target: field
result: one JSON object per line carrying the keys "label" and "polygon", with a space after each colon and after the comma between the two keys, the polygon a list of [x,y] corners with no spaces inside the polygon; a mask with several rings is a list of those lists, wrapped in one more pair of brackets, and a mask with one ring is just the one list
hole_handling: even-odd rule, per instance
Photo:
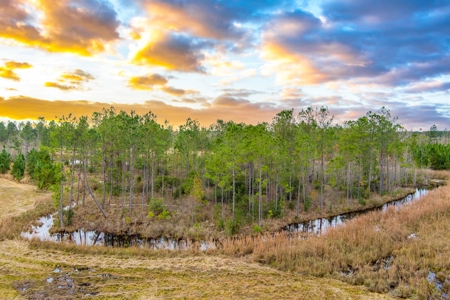
{"label": "field", "polygon": [[[373,293],[363,286],[354,286],[334,279],[303,276],[298,273],[278,270],[253,262],[251,257],[237,257],[221,254],[207,254],[195,252],[160,252],[132,248],[124,249],[97,247],[89,248],[25,241],[15,238],[0,241],[0,294],[3,299],[171,299],[175,298],[188,299],[348,299],[390,299],[389,295]],[[1,177],[0,182],[3,233],[10,219],[18,216],[26,209],[31,209],[40,203],[51,201],[49,194],[36,193],[32,185],[18,184]]]}

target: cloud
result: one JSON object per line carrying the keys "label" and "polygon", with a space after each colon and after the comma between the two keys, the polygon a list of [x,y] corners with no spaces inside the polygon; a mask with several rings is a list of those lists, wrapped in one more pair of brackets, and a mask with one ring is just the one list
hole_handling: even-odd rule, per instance
{"label": "cloud", "polygon": [[20,81],[20,77],[13,71],[16,69],[25,69],[30,68],[33,66],[30,64],[25,62],[23,63],[12,61],[9,61],[5,62],[3,67],[0,66],[0,77],[11,80],[16,81]]}
{"label": "cloud", "polygon": [[155,67],[163,67],[171,70],[175,70],[185,72],[197,72],[201,73],[206,72],[200,62],[204,56],[201,52],[201,48],[204,43],[200,40],[190,38],[183,35],[175,34],[164,34],[152,40],[136,53],[132,59],[132,62],[139,65],[145,65]]}
{"label": "cloud", "polygon": [[[257,123],[265,120],[270,121],[273,116],[279,111],[277,107],[267,103],[242,103],[239,110],[233,109],[233,105],[227,108],[222,104],[214,105],[204,105],[202,109],[194,109],[187,107],[173,106],[161,101],[149,100],[142,104],[125,104],[93,102],[83,100],[75,101],[52,101],[37,99],[25,96],[19,96],[6,99],[0,99],[0,117],[5,117],[17,120],[30,119],[36,119],[43,116],[46,120],[52,120],[56,118],[70,113],[74,116],[90,115],[94,112],[99,112],[104,108],[115,107],[117,111],[121,110],[128,111],[134,110],[139,114],[144,114],[150,111],[156,114],[159,120],[169,120],[171,124],[178,125],[184,124],[187,118],[197,119],[205,126],[215,123],[217,119],[232,120],[236,122]],[[202,103],[202,99],[197,99],[197,103]]]}
{"label": "cloud", "polygon": [[138,90],[153,90],[154,86],[160,85],[164,85],[168,83],[168,79],[161,75],[157,74],[148,74],[150,75],[143,76],[139,76],[131,77],[128,82],[128,86],[133,89]]}
{"label": "cloud", "polygon": [[158,74],[149,74],[145,76],[137,76],[131,77],[128,81],[128,87],[135,90],[146,90],[151,91],[156,90],[160,90],[166,93],[170,94],[174,96],[182,96],[186,94],[193,94],[198,93],[198,91],[192,90],[186,90],[177,88],[167,85],[169,81],[168,78]]}
{"label": "cloud", "polygon": [[276,83],[279,85],[313,85],[323,83],[330,80],[330,75],[313,66],[307,58],[299,54],[290,51],[280,44],[270,42],[263,45],[261,55],[262,59],[269,61],[262,69],[262,75],[270,76],[274,74],[276,77]]}
{"label": "cloud", "polygon": [[20,79],[16,73],[12,70],[2,67],[0,67],[0,77],[2,77],[6,79],[9,79],[15,81],[20,81]]}
{"label": "cloud", "polygon": [[430,92],[449,91],[450,89],[450,82],[432,81],[426,81],[424,82],[412,83],[405,87],[404,91],[407,93],[417,93]]}
{"label": "cloud", "polygon": [[104,51],[106,46],[119,39],[118,28],[120,23],[117,19],[116,13],[108,1],[100,0],[66,0],[56,1],[37,0],[33,1],[21,0],[1,0],[0,17],[0,37],[6,38],[28,46],[41,48],[51,52],[69,52],[85,56],[89,56]]}
{"label": "cloud", "polygon": [[44,86],[46,87],[50,87],[57,88],[63,91],[75,90],[79,90],[79,88],[77,86],[69,85],[60,84],[56,82],[45,82]]}
{"label": "cloud", "polygon": [[169,86],[164,86],[160,89],[164,92],[175,96],[182,96],[186,94],[194,94],[198,93],[198,91],[192,90],[187,90],[176,88]]}
{"label": "cloud", "polygon": [[155,67],[160,67],[183,72],[198,72],[203,73],[207,71],[205,65],[212,64],[212,71],[222,73],[228,71],[225,65],[217,65],[205,58],[207,53],[241,52],[255,47],[255,41],[259,38],[256,29],[263,20],[266,15],[271,15],[274,8],[283,8],[288,1],[223,1],[217,0],[209,1],[197,0],[187,1],[169,0],[165,1],[151,0],[135,1],[136,5],[147,12],[146,18],[136,17],[131,22],[131,33],[132,39],[137,41],[136,51],[131,55],[133,63]]}
{"label": "cloud", "polygon": [[75,71],[62,73],[57,80],[57,82],[45,82],[44,86],[48,87],[57,88],[63,91],[77,90],[81,91],[85,90],[84,84],[90,81],[96,79],[92,75],[80,69],[76,69]]}
{"label": "cloud", "polygon": [[283,88],[280,94],[280,95],[283,99],[288,98],[300,98],[305,96],[305,95],[302,90],[303,89],[298,88],[286,87],[287,88]]}
{"label": "cloud", "polygon": [[[253,103],[242,97],[234,97],[225,93],[212,101],[207,105],[202,105],[202,109],[195,109],[187,107],[173,106],[161,101],[149,100],[141,104],[126,104],[93,102],[84,100],[74,101],[54,101],[42,100],[24,96],[18,96],[5,99],[0,97],[0,116],[17,120],[32,119],[43,117],[47,120],[52,120],[63,115],[71,113],[75,116],[92,115],[93,112],[100,112],[104,108],[115,107],[117,111],[123,110],[128,112],[134,110],[139,114],[144,114],[150,111],[157,115],[159,120],[169,120],[171,124],[176,125],[184,124],[187,118],[196,119],[204,126],[215,123],[217,119],[230,120],[252,124],[263,122],[270,122],[277,113],[284,109],[294,108],[297,112],[309,106],[319,107],[318,102],[324,103],[333,99],[316,99],[312,97],[308,100],[309,104],[305,103],[301,106],[284,106],[269,102]],[[330,112],[335,116],[334,124],[364,116],[369,110],[376,111],[383,106],[396,108],[391,110],[391,116],[400,116],[399,123],[411,129],[414,124],[423,124],[422,128],[428,128],[435,123],[440,129],[450,128],[450,116],[443,111],[450,111],[450,107],[440,108],[433,105],[420,105],[416,106],[403,102],[382,102],[370,106],[361,104],[353,105],[348,100],[341,98],[349,105],[330,108]],[[207,103],[205,99],[198,98],[188,98],[178,102],[189,103],[189,99],[193,100],[199,103]]]}
{"label": "cloud", "polygon": [[8,69],[12,69],[10,70],[17,69],[27,69],[32,67],[32,65],[28,63],[24,62],[7,61],[6,63],[5,61],[5,67]]}
{"label": "cloud", "polygon": [[[265,25],[262,34],[262,51],[261,58],[268,62],[263,71],[267,74],[277,74],[277,83],[282,84],[294,83],[303,85],[338,81],[343,82],[356,80],[362,83],[376,83],[389,86],[403,86],[415,81],[435,78],[450,73],[450,55],[448,51],[450,43],[447,37],[450,33],[450,4],[442,1],[415,1],[403,2],[382,0],[375,5],[369,0],[357,0],[339,1],[329,0],[322,3],[321,10],[323,15],[319,17],[299,9],[289,12],[281,12]],[[300,70],[296,76],[295,68]]]}
{"label": "cloud", "polygon": [[225,93],[223,95],[231,96],[236,97],[248,97],[252,95],[261,94],[262,94],[262,92],[254,90],[244,89],[239,89],[227,88],[220,90]]}
{"label": "cloud", "polygon": [[248,22],[256,22],[261,20],[263,16],[271,13],[275,9],[282,9],[288,6],[290,1],[274,1],[276,0],[262,1],[255,0],[249,1],[226,1],[214,0],[210,1],[196,0],[187,1],[169,0],[138,0],[133,1],[148,11],[149,25],[162,29],[166,28],[176,32],[183,32],[190,35],[205,38],[217,40],[227,40],[239,42],[247,36],[250,28],[246,26]]}

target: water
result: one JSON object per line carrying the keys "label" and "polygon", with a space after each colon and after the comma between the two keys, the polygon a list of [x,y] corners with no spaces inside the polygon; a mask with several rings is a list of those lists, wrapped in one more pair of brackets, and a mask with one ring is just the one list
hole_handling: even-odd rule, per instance
{"label": "water", "polygon": [[[177,239],[160,237],[156,238],[146,238],[139,235],[116,235],[100,232],[92,231],[78,230],[72,233],[57,233],[52,235],[49,231],[53,224],[53,216],[50,215],[39,219],[42,224],[41,226],[33,226],[30,232],[22,232],[21,236],[28,239],[37,238],[43,241],[68,242],[74,243],[77,245],[85,245],[89,246],[98,245],[103,245],[113,247],[124,247],[135,246],[153,249],[176,250],[184,250],[191,249],[194,244],[202,251],[217,248],[215,241],[201,241],[197,243],[189,240]],[[323,234],[328,228],[341,225],[359,215],[375,210],[386,211],[390,206],[399,207],[407,203],[417,200],[429,192],[425,189],[416,189],[416,192],[401,199],[387,203],[381,206],[356,212],[346,213],[327,218],[321,218],[305,222],[289,224],[282,229],[291,232],[300,232],[311,233],[319,235]]]}
{"label": "water", "polygon": [[432,272],[434,271],[429,271],[429,273],[427,277],[427,281],[434,284],[435,287],[437,291],[438,291],[441,293],[442,299],[448,299],[449,297],[450,296],[446,293],[442,291],[443,286],[443,282],[442,282],[436,277],[436,273]]}
{"label": "water", "polygon": [[50,215],[48,216],[41,217],[41,218],[37,221],[43,225],[37,226],[32,226],[31,230],[26,232],[22,232],[21,235],[23,237],[29,239],[37,238],[42,241],[57,241],[57,237],[53,235],[51,235],[49,231],[50,229],[53,225],[53,216]]}
{"label": "water", "polygon": [[290,224],[284,227],[283,229],[288,232],[299,232],[310,233],[314,234],[319,235],[323,234],[329,227],[334,228],[345,223],[345,222],[365,213],[372,211],[386,211],[389,207],[393,206],[397,208],[407,203],[412,202],[419,199],[428,193],[428,190],[424,189],[416,189],[415,193],[409,195],[399,200],[392,201],[381,206],[360,211],[346,213],[326,218],[319,218],[314,220],[303,222]]}

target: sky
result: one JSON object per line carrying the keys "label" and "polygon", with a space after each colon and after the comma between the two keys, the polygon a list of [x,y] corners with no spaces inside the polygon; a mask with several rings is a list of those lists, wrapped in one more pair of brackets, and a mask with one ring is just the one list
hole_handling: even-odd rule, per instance
{"label": "sky", "polygon": [[36,120],[39,116],[49,120],[71,113],[77,117],[114,106],[116,110],[135,111],[141,115],[149,111],[157,115],[159,122],[166,120],[175,126],[185,123],[187,118],[196,119],[205,127],[220,120],[250,123],[269,122],[280,111],[293,108],[296,113],[308,107],[327,106],[337,123],[362,117],[369,111],[374,112],[385,106],[407,130],[427,130],[434,124],[441,130],[450,130],[450,0],[319,0],[315,1],[251,0],[163,0],[0,0],[0,120]]}

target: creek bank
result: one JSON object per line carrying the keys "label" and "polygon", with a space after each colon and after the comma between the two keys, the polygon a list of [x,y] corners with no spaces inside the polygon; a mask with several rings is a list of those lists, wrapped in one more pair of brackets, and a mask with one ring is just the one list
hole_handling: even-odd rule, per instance
{"label": "creek bank", "polygon": [[[139,234],[121,234],[80,229],[72,232],[68,232],[62,231],[51,234],[53,223],[53,216],[41,217],[39,221],[41,225],[32,227],[30,231],[21,233],[21,236],[28,239],[37,238],[42,241],[67,242],[88,246],[101,245],[112,247],[128,247],[132,246],[143,247],[152,249],[179,250],[196,249],[203,251],[219,247],[221,241],[212,239],[208,241],[204,240],[195,241],[191,239],[187,239],[167,237],[144,237]],[[385,211],[391,206],[397,207],[416,200],[427,194],[428,189],[416,189],[416,191],[402,198],[390,201],[379,206],[367,208],[324,218],[320,218],[308,221],[288,224],[281,229],[282,231],[311,233],[318,235],[323,234],[327,228],[338,226],[355,217],[371,211]]]}

